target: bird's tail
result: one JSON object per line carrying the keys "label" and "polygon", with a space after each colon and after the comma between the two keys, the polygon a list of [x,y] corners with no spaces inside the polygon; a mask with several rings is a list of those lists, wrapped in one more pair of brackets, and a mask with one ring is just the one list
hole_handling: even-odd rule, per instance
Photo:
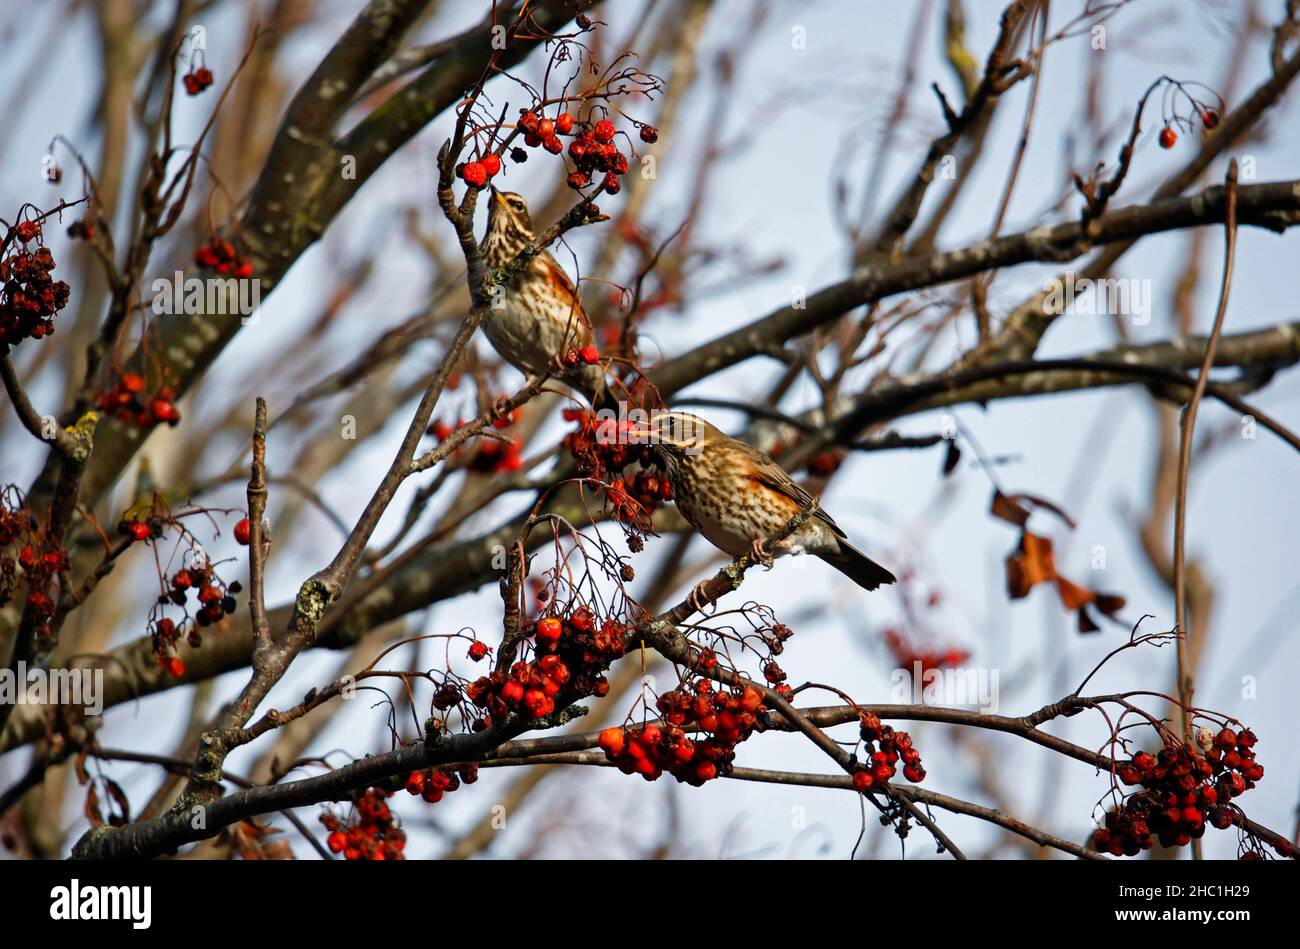
{"label": "bird's tail", "polygon": [[846,542],[841,539],[838,552],[833,553],[825,552],[816,554],[824,561],[834,567],[861,587],[869,591],[875,590],[883,584],[893,584],[897,578],[889,571]]}

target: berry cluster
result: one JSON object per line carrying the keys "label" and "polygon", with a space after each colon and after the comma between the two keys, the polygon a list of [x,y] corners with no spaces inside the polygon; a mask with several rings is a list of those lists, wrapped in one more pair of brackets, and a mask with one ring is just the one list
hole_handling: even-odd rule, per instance
{"label": "berry cluster", "polygon": [[332,853],[342,852],[346,860],[402,860],[407,837],[397,823],[385,800],[391,792],[376,787],[365,790],[355,801],[347,818],[342,821],[329,809],[320,815],[320,822],[330,831],[326,844]]}
{"label": "berry cluster", "polygon": [[211,269],[220,274],[229,274],[237,278],[244,279],[252,277],[253,273],[252,264],[238,252],[231,242],[214,237],[209,243],[198,248],[194,254],[194,262],[198,267]]}
{"label": "berry cluster", "polygon": [[[202,643],[201,629],[213,625],[237,609],[236,595],[243,589],[238,580],[225,584],[205,559],[195,561],[191,566],[178,570],[170,579],[165,592],[160,596],[154,609],[154,617],[150,624],[151,644],[159,666],[173,676],[184,674],[184,666],[179,657],[170,653],[183,634],[191,648],[198,648]],[[167,616],[156,615],[167,605],[181,606],[185,612],[179,623]],[[197,608],[191,618],[187,600],[192,591],[196,593]]]}
{"label": "berry cluster", "polygon": [[14,228],[12,234],[22,247],[0,261],[0,354],[27,338],[39,339],[54,332],[53,317],[68,304],[70,289],[66,281],[53,281],[49,273],[57,266],[48,247],[38,246],[33,250],[28,247],[32,241],[41,241],[41,227],[36,222],[23,221]]}
{"label": "berry cluster", "polygon": [[959,667],[971,657],[969,651],[953,647],[945,649],[937,648],[923,648],[911,643],[895,628],[886,628],[881,635],[898,667],[911,672],[919,662],[922,674],[934,669]]}
{"label": "berry cluster", "polygon": [[490,153],[478,159],[459,165],[456,170],[458,176],[473,188],[481,188],[485,186],[488,180],[500,172],[501,168],[500,157],[494,153]]}
{"label": "berry cluster", "polygon": [[[43,640],[50,637],[50,622],[56,614],[56,603],[47,592],[54,577],[69,568],[67,552],[60,546],[50,544],[27,508],[21,492],[12,484],[0,489],[0,606],[7,604],[13,597],[21,580],[29,590],[27,604],[36,623],[36,633]],[[14,555],[5,548],[18,547]]]}
{"label": "berry cluster", "polygon": [[196,69],[193,69],[181,78],[187,95],[196,96],[205,90],[213,84],[213,73],[205,66],[201,66]]}
{"label": "berry cluster", "polygon": [[[563,411],[564,420],[577,423],[577,429],[565,436],[563,445],[573,458],[579,475],[607,486],[604,490],[618,520],[648,529],[650,514],[673,496],[667,476],[659,472],[653,446],[641,443],[629,433],[635,423],[627,419],[601,421],[590,409],[568,408]],[[633,473],[628,470],[637,465]]]}
{"label": "berry cluster", "polygon": [[863,755],[868,763],[852,775],[853,786],[861,793],[879,788],[895,776],[900,758],[903,763],[903,775],[909,782],[921,783],[926,775],[919,752],[915,747],[910,734],[883,724],[874,712],[866,711],[859,716],[860,735],[864,743]]}
{"label": "berry cluster", "polygon": [[1203,754],[1190,746],[1169,740],[1156,755],[1141,751],[1116,769],[1117,778],[1125,785],[1142,787],[1105,815],[1105,827],[1093,834],[1093,849],[1116,856],[1132,856],[1149,849],[1157,839],[1163,847],[1181,847],[1204,835],[1207,824],[1223,830],[1233,825],[1235,816],[1231,800],[1252,788],[1263,777],[1263,767],[1255,761],[1256,736],[1247,728],[1239,733],[1225,726],[1217,734],[1203,728],[1198,739]]}
{"label": "berry cluster", "polygon": [[85,240],[89,240],[93,238],[95,233],[95,227],[91,218],[89,216],[83,219],[75,221],[69,225],[66,232],[68,237],[73,240],[81,239]]}
{"label": "berry cluster", "polygon": [[512,711],[533,720],[551,714],[556,710],[555,697],[563,690],[576,696],[606,695],[610,686],[602,673],[615,660],[624,654],[626,626],[611,618],[600,623],[590,607],[579,606],[566,617],[551,615],[529,622],[521,632],[533,640],[535,655],[534,660],[516,662],[507,673],[498,670],[469,684],[464,691],[472,703],[486,713],[474,722],[476,728],[484,728],[501,721]]}
{"label": "berry cluster", "polygon": [[[1178,134],[1173,127],[1167,125],[1162,127],[1158,135],[1158,142],[1161,148],[1170,149],[1175,145],[1178,139]],[[1214,109],[1206,108],[1199,113],[1200,121],[1206,131],[1212,130],[1218,125],[1220,118],[1218,111]]]}
{"label": "berry cluster", "polygon": [[[620,151],[614,140],[617,134],[616,126],[608,119],[578,123],[573,114],[563,112],[551,118],[533,109],[522,109],[517,125],[525,146],[559,156],[566,150],[560,136],[572,136],[567,152],[575,167],[566,179],[569,186],[576,190],[584,189],[596,182],[601,190],[613,195],[621,191],[621,178],[629,169],[628,155]],[[459,165],[456,174],[471,188],[483,188],[501,169],[500,157],[493,152]],[[658,140],[658,130],[646,124],[639,124],[639,135],[643,142],[652,143]],[[517,164],[527,160],[528,152],[522,148],[514,147],[509,157]]]}
{"label": "berry cluster", "polygon": [[590,345],[583,347],[570,349],[561,356],[561,361],[567,368],[574,368],[581,364],[594,365],[600,362],[600,351],[596,346]]}
{"label": "berry cluster", "polygon": [[161,423],[174,427],[179,423],[181,416],[175,404],[176,391],[170,386],[160,386],[151,397],[144,396],[145,380],[139,373],[127,372],[121,376],[110,390],[97,393],[95,402],[105,414],[141,428],[148,428]]}
{"label": "berry cluster", "polygon": [[846,453],[841,449],[830,449],[813,455],[807,461],[804,467],[811,475],[821,478],[828,478],[838,470],[842,463]]}
{"label": "berry cluster", "polygon": [[456,767],[444,766],[413,772],[406,778],[404,786],[409,794],[420,797],[427,803],[433,804],[439,802],[445,794],[458,790],[462,784],[474,784],[478,779],[478,763],[469,762]]}
{"label": "berry cluster", "polygon": [[[518,441],[505,442],[494,438],[476,439],[472,448],[462,446],[456,450],[456,454],[469,450],[474,451],[464,466],[475,473],[493,475],[509,473],[519,470],[523,465],[522,446]],[[436,419],[426,432],[441,441],[447,439],[452,433],[468,423],[460,418],[454,426]],[[519,420],[523,410],[517,408],[493,419],[493,426],[498,430],[507,428]]]}
{"label": "berry cluster", "polygon": [[[680,782],[697,786],[731,771],[736,746],[747,739],[757,727],[758,717],[765,709],[760,690],[750,686],[728,692],[704,676],[692,682],[684,682],[675,689],[658,696],[657,705],[665,723],[665,729],[653,724],[630,728],[609,727],[600,733],[599,743],[607,758],[627,774],[637,773],[650,782],[667,772]],[[693,740],[685,735],[688,727],[706,736]]]}
{"label": "berry cluster", "polygon": [[621,189],[621,178],[628,170],[628,159],[614,143],[616,128],[610,120],[602,119],[577,134],[569,145],[568,152],[577,169],[567,176],[567,184],[576,191],[587,187],[593,182],[593,175],[600,175],[600,188],[610,194],[617,194]]}

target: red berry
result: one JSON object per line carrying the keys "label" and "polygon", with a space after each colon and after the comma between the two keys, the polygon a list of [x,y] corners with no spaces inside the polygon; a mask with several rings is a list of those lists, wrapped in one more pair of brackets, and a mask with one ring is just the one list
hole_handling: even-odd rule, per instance
{"label": "red berry", "polygon": [[482,188],[486,183],[488,175],[483,163],[477,161],[473,161],[464,165],[461,171],[461,176],[468,185],[475,188]]}
{"label": "red berry", "polygon": [[556,119],[554,125],[555,131],[561,134],[567,134],[571,132],[574,124],[574,119],[572,115],[567,113],[562,113]]}
{"label": "red berry", "polygon": [[489,153],[481,158],[479,162],[483,167],[487,176],[490,177],[495,176],[501,170],[501,162],[499,156],[493,153]]}
{"label": "red berry", "polygon": [[554,120],[547,118],[543,118],[538,121],[536,129],[537,133],[545,140],[554,136],[556,128],[556,124]]}
{"label": "red berry", "polygon": [[249,519],[245,517],[236,524],[233,531],[234,539],[241,545],[245,546],[249,544],[251,535],[251,524]]}
{"label": "red berry", "polygon": [[655,143],[658,138],[658,129],[648,125],[641,125],[639,134],[642,141],[651,144]]}
{"label": "red berry", "polygon": [[874,785],[876,781],[869,770],[860,770],[853,773],[852,780],[855,790],[862,792],[869,791]]}
{"label": "red berry", "polygon": [[151,533],[151,528],[147,522],[139,521],[132,521],[127,528],[132,538],[137,541],[142,541],[148,539]]}
{"label": "red berry", "polygon": [[1172,148],[1177,140],[1177,133],[1171,128],[1167,126],[1160,130],[1158,141],[1161,148],[1167,149]]}
{"label": "red berry", "polygon": [[536,632],[537,639],[549,642],[554,642],[558,640],[562,634],[563,626],[560,620],[556,617],[547,617],[538,621]]}
{"label": "red berry", "polygon": [[611,760],[621,755],[625,746],[625,733],[623,729],[618,727],[610,727],[601,731],[598,739],[599,745]]}
{"label": "red berry", "polygon": [[554,701],[541,689],[530,689],[525,692],[524,699],[524,705],[532,717],[537,718],[544,716],[554,709]]}
{"label": "red berry", "polygon": [[1201,117],[1204,126],[1207,130],[1215,128],[1219,122],[1219,115],[1216,110],[1208,109],[1202,112]]}
{"label": "red berry", "polygon": [[553,154],[560,154],[563,150],[563,145],[559,138],[552,133],[550,136],[543,139],[543,145],[546,151]]}
{"label": "red berry", "polygon": [[588,365],[592,365],[598,363],[600,359],[600,352],[596,346],[587,346],[582,348],[579,354],[582,361]]}
{"label": "red berry", "polygon": [[596,123],[593,130],[593,134],[596,139],[601,142],[609,142],[614,138],[616,131],[614,124],[607,119],[603,119]]}
{"label": "red berry", "polygon": [[469,658],[476,662],[481,660],[487,656],[488,652],[488,648],[486,644],[480,641],[475,641],[470,644],[468,654]]}
{"label": "red berry", "polygon": [[612,195],[618,193],[621,189],[621,182],[618,176],[612,172],[605,175],[602,185],[605,191]]}
{"label": "red berry", "polygon": [[337,830],[327,836],[327,846],[330,851],[336,853],[341,852],[345,848],[347,841],[346,835],[341,831]]}
{"label": "red berry", "polygon": [[579,190],[588,186],[592,179],[588,173],[580,171],[574,171],[569,174],[566,179],[567,186],[575,190]]}
{"label": "red berry", "polygon": [[174,656],[168,658],[166,665],[166,669],[169,675],[173,677],[179,677],[184,674],[185,668],[183,663],[178,657]]}

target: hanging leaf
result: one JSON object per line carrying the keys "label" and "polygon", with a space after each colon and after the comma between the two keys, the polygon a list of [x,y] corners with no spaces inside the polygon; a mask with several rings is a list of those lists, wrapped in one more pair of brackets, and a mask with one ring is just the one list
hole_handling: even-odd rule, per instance
{"label": "hanging leaf", "polygon": [[1071,611],[1080,609],[1085,605],[1093,601],[1096,597],[1096,593],[1059,576],[1055,580],[1062,602],[1066,609]]}
{"label": "hanging leaf", "polygon": [[1056,578],[1056,573],[1051,542],[1046,538],[1024,531],[1018,549],[1006,560],[1008,592],[1012,600],[1026,597],[1035,584]]}
{"label": "hanging leaf", "polygon": [[83,809],[83,813],[92,829],[102,826],[104,822],[99,805],[98,795],[92,782],[88,787]]}
{"label": "hanging leaf", "polygon": [[1000,491],[995,489],[990,512],[996,517],[1020,527],[1024,527],[1031,513],[1015,501],[1013,497],[1004,494]]}
{"label": "hanging leaf", "polygon": [[113,780],[105,777],[104,782],[106,791],[112,800],[117,806],[118,813],[121,815],[122,823],[127,823],[130,819],[130,806],[128,798],[120,786]]}
{"label": "hanging leaf", "polygon": [[946,442],[946,449],[942,469],[942,475],[946,478],[955,470],[960,461],[961,455],[961,451],[955,439],[948,439]]}
{"label": "hanging leaf", "polygon": [[1126,605],[1126,601],[1124,597],[1113,594],[1107,594],[1099,592],[1095,594],[1095,605],[1103,614],[1112,619],[1116,619],[1116,614]]}

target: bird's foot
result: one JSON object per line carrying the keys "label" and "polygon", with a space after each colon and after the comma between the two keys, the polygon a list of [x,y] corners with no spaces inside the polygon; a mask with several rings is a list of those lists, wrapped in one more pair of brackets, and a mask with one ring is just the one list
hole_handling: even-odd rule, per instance
{"label": "bird's foot", "polygon": [[708,581],[699,581],[692,590],[687,599],[690,606],[697,612],[703,615],[708,615],[708,608],[716,602],[708,593]]}
{"label": "bird's foot", "polygon": [[761,564],[766,568],[771,569],[774,563],[774,557],[767,549],[764,539],[758,538],[752,541],[750,555],[754,562]]}

